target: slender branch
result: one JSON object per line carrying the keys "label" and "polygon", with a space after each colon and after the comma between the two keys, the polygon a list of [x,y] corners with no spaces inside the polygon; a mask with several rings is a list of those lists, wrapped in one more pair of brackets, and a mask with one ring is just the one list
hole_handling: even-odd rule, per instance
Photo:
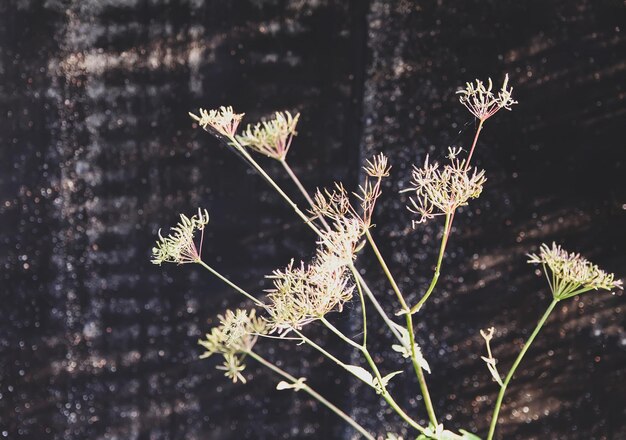
{"label": "slender branch", "polygon": [[433,277],[429,286],[425,294],[422,298],[416,305],[411,308],[411,314],[415,313],[420,310],[423,305],[429,297],[433,291],[436,285],[440,275],[440,271],[446,247],[448,240],[450,230],[451,218],[451,214],[446,214],[446,219],[439,254],[438,259]]}
{"label": "slender branch", "polygon": [[321,237],[322,235],[321,231],[313,224],[311,220],[282,189],[265,171],[247,151],[239,143],[234,137],[230,138],[231,143],[253,167],[278,193],[292,208],[297,215],[318,235]]}
{"label": "slender branch", "polygon": [[382,307],[365,281],[356,268],[355,270],[355,276],[358,282],[360,282],[365,293],[368,297],[383,320],[392,333],[401,344],[403,343],[402,337],[399,331],[395,327],[396,324],[391,320]]}
{"label": "slender branch", "polygon": [[344,333],[339,330],[333,325],[323,316],[320,320],[324,325],[341,339],[356,349],[360,351],[363,349],[363,346],[355,342],[344,334]]}
{"label": "slender branch", "polygon": [[[363,335],[363,339],[362,346],[366,348],[367,340],[367,315],[366,310],[365,301],[362,288],[361,283],[357,280],[356,284],[361,304],[362,314]],[[351,268],[352,273],[354,277],[355,269]]]}
{"label": "slender branch", "polygon": [[358,344],[346,336],[322,316],[321,320],[333,333],[362,353],[371,369],[374,373],[381,387],[380,391],[382,396],[385,400],[396,412],[402,418],[411,426],[421,432],[426,430],[421,426],[407,414],[402,409],[393,398],[386,388],[383,381],[382,376],[378,368],[366,347]]}
{"label": "slender branch", "polygon": [[469,169],[471,158],[472,160],[473,153],[477,144],[477,142],[484,124],[484,120],[480,120],[479,124],[476,131],[472,146],[468,156],[465,168],[465,171]]}
{"label": "slender branch", "polygon": [[401,292],[382,255],[379,250],[371,234],[369,229],[366,229],[365,232],[367,239],[377,258],[382,268],[390,283],[392,288],[396,295],[402,307],[403,311],[408,312],[409,308]]}
{"label": "slender branch", "polygon": [[222,275],[217,271],[211,267],[201,260],[197,260],[197,263],[201,265],[215,276],[232,288],[254,302],[258,306],[265,307],[265,304],[229,280]]}
{"label": "slender branch", "polygon": [[548,307],[522,349],[506,377],[500,389],[494,409],[490,425],[489,433],[487,439],[488,440],[492,440],[498,420],[498,416],[506,389],[521,361],[525,354],[528,350],[549,316],[558,302],[558,299],[553,299],[551,303]]}
{"label": "slender branch", "polygon": [[299,331],[294,329],[293,331],[305,342],[317,350],[323,355],[334,362],[341,367],[345,367],[346,364],[333,355],[329,352]]}
{"label": "slender branch", "polygon": [[[280,160],[281,164],[291,179],[309,204],[312,209],[315,205],[307,190],[306,190],[297,176],[293,171],[289,165],[286,160]],[[330,226],[324,217],[320,215],[318,218],[321,222],[326,230],[331,230]]]}
{"label": "slender branch", "polygon": [[416,374],[427,412],[430,421],[434,426],[438,426],[438,424],[432,401],[423,370],[417,359],[417,353],[415,347],[415,339],[412,318],[412,314],[408,313],[406,315],[406,324],[409,335],[410,350],[412,363],[414,370]]}
{"label": "slender branch", "polygon": [[336,414],[349,424],[368,440],[375,440],[375,437],[368,432],[358,423],[352,418],[313,389],[308,385],[302,382],[287,372],[252,351],[248,351],[247,354],[254,359],[266,367],[291,382],[291,384],[297,384],[298,387],[310,395]]}
{"label": "slender branch", "polygon": [[366,232],[367,239],[375,254],[401,304],[406,316],[406,324],[409,337],[410,350],[412,363],[420,386],[421,391],[430,421],[434,426],[438,425],[432,402],[423,371],[417,360],[417,354],[415,348],[415,339],[411,313],[409,313],[409,307],[405,301],[403,296],[381,253],[380,252],[368,228]]}
{"label": "slender branch", "polygon": [[[420,309],[433,291],[439,277],[441,262],[451,231],[456,211],[456,209],[450,213],[446,214],[446,223],[444,227],[444,234],[442,240],[438,264],[434,275],[430,285],[426,293],[419,303],[411,309],[411,313],[415,313],[420,310]],[[473,141],[465,166],[465,170],[468,170],[481,132],[483,127],[484,120],[480,120]]]}

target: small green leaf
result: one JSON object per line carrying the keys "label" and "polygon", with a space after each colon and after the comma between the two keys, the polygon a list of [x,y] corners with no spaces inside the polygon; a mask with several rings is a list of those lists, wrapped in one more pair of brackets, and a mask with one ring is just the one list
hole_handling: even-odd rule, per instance
{"label": "small green leaf", "polygon": [[354,375],[364,382],[368,384],[373,387],[375,387],[374,380],[373,376],[367,371],[363,368],[358,366],[343,364],[344,368],[349,371]]}
{"label": "small green leaf", "polygon": [[460,429],[459,431],[462,435],[462,439],[465,440],[481,440],[480,437],[479,437],[474,434],[467,431],[463,429]]}

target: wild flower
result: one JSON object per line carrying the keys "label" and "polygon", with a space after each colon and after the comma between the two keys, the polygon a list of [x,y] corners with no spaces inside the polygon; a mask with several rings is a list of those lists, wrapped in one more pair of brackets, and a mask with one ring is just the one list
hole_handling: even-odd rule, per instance
{"label": "wild flower", "polygon": [[354,288],[349,279],[345,263],[333,253],[320,252],[312,264],[306,265],[302,262],[299,266],[294,266],[293,261],[283,270],[277,270],[267,277],[273,280],[274,287],[268,291],[268,304],[267,309],[270,316],[269,321],[273,331],[285,334],[294,329],[298,330],[307,324],[321,318],[328,313],[334,310],[341,311],[344,303],[350,300],[353,295]]}
{"label": "wild flower", "polygon": [[420,218],[414,221],[415,225],[442,214],[451,215],[458,207],[467,205],[469,199],[478,197],[482,191],[483,184],[486,180],[484,170],[475,169],[471,170],[466,167],[465,160],[452,159],[449,164],[441,166],[437,163],[431,164],[427,155],[424,165],[420,168],[414,166],[411,182],[412,186],[400,192],[414,191],[416,196],[409,198],[410,204],[407,208],[412,212],[418,214]]}
{"label": "wild flower", "polygon": [[222,106],[217,110],[206,110],[201,108],[199,109],[200,117],[190,112],[189,114],[193,119],[197,121],[200,126],[207,131],[212,130],[228,138],[231,138],[235,136],[238,126],[245,114],[236,114],[231,106],[226,107]]}
{"label": "wild flower", "polygon": [[[152,263],[159,265],[165,262],[178,264],[195,263],[201,259],[201,251],[204,228],[209,221],[209,216],[207,211],[198,209],[198,214],[190,218],[182,214],[180,216],[181,220],[176,226],[171,228],[171,233],[164,237],[159,229],[159,238],[152,250]],[[197,248],[194,241],[194,236],[196,231],[201,231],[200,247]]]}
{"label": "wild flower", "polygon": [[373,178],[381,178],[388,177],[390,174],[391,166],[388,165],[388,159],[382,152],[372,158],[367,160],[366,164],[363,168],[368,175]]}
{"label": "wild flower", "polygon": [[488,356],[481,356],[481,359],[485,362],[490,373],[495,381],[501,386],[504,386],[496,365],[498,361],[493,357],[491,349],[490,343],[493,337],[495,331],[495,327],[490,327],[485,331],[481,329],[480,334],[485,341],[486,345],[487,351]]}
{"label": "wild flower", "polygon": [[348,219],[357,219],[360,223],[362,235],[371,226],[372,218],[376,203],[381,194],[381,183],[382,179],[389,176],[391,167],[389,166],[387,157],[381,153],[368,160],[363,168],[367,175],[363,184],[359,185],[359,190],[353,194],[359,202],[360,211],[353,206],[347,191],[341,183],[336,183],[333,190],[324,189],[324,190],[317,189],[313,199],[313,205],[310,211],[314,216],[322,216],[331,220],[335,223],[341,223]]}
{"label": "wild flower", "polygon": [[[539,254],[529,254],[528,263],[542,265],[553,295],[556,300],[561,300],[592,290],[604,290],[623,289],[622,280],[615,280],[614,274],[605,272],[581,256],[577,253],[569,253],[560,246],[553,242],[551,247],[545,244],[541,244]],[[551,270],[549,276],[547,269]]]}
{"label": "wild flower", "polygon": [[305,325],[320,318],[334,310],[341,311],[344,303],[352,298],[355,287],[349,277],[349,269],[360,246],[359,241],[362,235],[362,230],[359,220],[344,218],[333,223],[335,228],[322,233],[313,261],[307,265],[303,262],[295,266],[293,260],[284,270],[277,270],[267,277],[273,280],[274,287],[267,291],[269,303],[266,308],[270,316],[269,321],[275,331],[284,334],[293,329],[299,330]]}
{"label": "wild flower", "polygon": [[249,311],[240,309],[233,310],[227,310],[224,315],[218,315],[219,326],[213,328],[210,333],[206,334],[205,339],[201,339],[197,342],[207,350],[199,357],[203,359],[219,353],[224,356],[224,364],[215,368],[225,371],[225,375],[235,382],[240,380],[245,383],[246,381],[242,374],[245,367],[243,360],[246,354],[252,350],[259,336],[267,333],[268,328],[265,320],[257,317],[254,309]]}
{"label": "wild flower", "polygon": [[468,82],[465,89],[456,92],[460,95],[459,100],[476,118],[483,122],[503,108],[510,110],[512,105],[517,104],[512,98],[512,94],[513,88],[508,88],[508,73],[505,77],[502,87],[496,96],[492,91],[493,86],[491,78],[488,79],[487,86],[480,80],[476,80],[475,84]]}
{"label": "wild flower", "polygon": [[283,112],[276,112],[273,119],[253,125],[248,125],[241,135],[237,135],[237,141],[243,146],[280,161],[284,161],[289,150],[293,137],[297,134],[296,128],[300,115],[298,112],[294,117],[287,111]]}

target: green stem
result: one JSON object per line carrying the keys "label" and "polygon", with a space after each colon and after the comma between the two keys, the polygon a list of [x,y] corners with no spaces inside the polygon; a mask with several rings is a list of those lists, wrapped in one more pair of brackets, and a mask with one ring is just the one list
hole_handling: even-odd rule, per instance
{"label": "green stem", "polygon": [[413,327],[412,316],[409,312],[406,315],[406,324],[409,335],[410,343],[410,348],[412,364],[417,377],[421,392],[424,399],[424,402],[430,422],[435,426],[438,426],[438,424],[432,401],[422,367],[418,364],[417,355],[415,348],[415,339]]}
{"label": "green stem", "polygon": [[469,169],[471,159],[474,151],[484,123],[484,120],[480,120],[478,127],[476,131],[472,146],[468,156],[465,168],[465,171]]}
{"label": "green stem", "polygon": [[[361,284],[357,281],[356,283],[361,305],[362,313],[363,337],[362,347],[366,347],[367,341],[367,316],[364,296]],[[352,273],[354,277],[355,269],[351,268]]]}
{"label": "green stem", "polygon": [[233,136],[230,140],[232,144],[253,167],[278,193],[292,208],[297,215],[318,235],[321,237],[322,235],[321,231],[312,223],[310,218],[300,210],[300,209],[297,205],[282,189],[265,171],[237,140]]}
{"label": "green stem", "polygon": [[[312,209],[315,207],[315,203],[311,198],[307,190],[306,190],[297,176],[293,171],[289,165],[286,160],[280,160],[281,164],[287,173],[298,189],[304,197]],[[320,215],[319,218],[325,229],[329,231],[331,230],[330,226],[324,217]]]}
{"label": "green stem", "polygon": [[201,260],[197,260],[197,263],[201,265],[215,276],[232,288],[254,302],[258,306],[265,307],[265,304],[229,280],[222,275],[217,271],[211,267]]}
{"label": "green stem", "polygon": [[417,360],[417,354],[415,350],[415,341],[412,317],[409,311],[409,307],[405,301],[394,278],[389,269],[372,236],[368,228],[366,231],[366,236],[378,260],[401,304],[403,310],[406,316],[406,324],[409,338],[411,357],[412,362],[420,387],[421,391],[430,421],[434,426],[438,425],[432,402],[423,371]]}
{"label": "green stem", "polygon": [[395,327],[396,324],[391,320],[382,307],[365,281],[356,268],[355,268],[354,272],[356,280],[360,283],[364,291],[387,326],[392,333],[401,344],[403,343],[402,337],[399,331]]}
{"label": "green stem", "polygon": [[489,433],[487,439],[488,440],[492,440],[498,420],[498,416],[506,389],[514,374],[522,359],[548,318],[551,313],[558,302],[558,299],[553,299],[551,303],[539,321],[535,329],[526,342],[523,348],[517,357],[514,363],[506,377],[500,389],[494,409],[490,425]]}
{"label": "green stem", "polygon": [[382,268],[390,283],[392,288],[396,295],[402,307],[403,311],[408,312],[409,308],[396,282],[387,265],[374,240],[368,228],[365,232],[367,239],[377,258]]}
{"label": "green stem", "polygon": [[[299,384],[300,388],[324,405],[349,424],[365,438],[369,440],[375,440],[375,438],[353,419],[344,412],[321,395],[305,383]],[[289,381],[293,384],[297,383],[298,379],[252,351],[248,351],[247,354],[254,359],[266,367]]]}
{"label": "green stem", "polygon": [[425,432],[425,429],[409,416],[395,401],[384,385],[381,374],[378,368],[366,347],[358,344],[346,336],[328,321],[324,318],[321,318],[322,323],[340,338],[353,347],[362,353],[368,364],[378,380],[378,381],[381,386],[382,396],[395,412],[411,426],[421,432]]}
{"label": "green stem", "polygon": [[333,355],[329,352],[299,331],[294,329],[293,331],[306,343],[313,347],[313,348],[317,350],[323,355],[334,362],[338,365],[344,367],[346,364]]}
{"label": "green stem", "polygon": [[428,289],[425,294],[422,298],[416,305],[412,307],[410,312],[411,314],[415,313],[420,310],[423,305],[429,297],[433,291],[436,285],[440,275],[440,272],[443,259],[450,232],[451,218],[451,214],[447,213],[446,217],[442,239],[440,249],[436,266],[434,274]]}

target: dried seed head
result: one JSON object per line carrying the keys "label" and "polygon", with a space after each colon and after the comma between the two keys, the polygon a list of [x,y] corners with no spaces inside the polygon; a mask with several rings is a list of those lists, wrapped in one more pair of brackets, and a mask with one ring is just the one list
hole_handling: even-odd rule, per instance
{"label": "dried seed head", "polygon": [[190,218],[182,214],[180,216],[181,220],[176,226],[171,228],[171,233],[164,238],[159,230],[159,238],[152,250],[152,263],[159,265],[165,262],[181,264],[198,262],[201,257],[201,248],[199,252],[194,241],[194,235],[197,230],[204,232],[204,228],[209,221],[208,211],[198,209],[198,214]]}
{"label": "dried seed head", "polygon": [[275,112],[274,119],[264,122],[258,123],[253,126],[249,125],[242,134],[237,136],[238,142],[243,146],[280,161],[285,160],[293,138],[297,134],[296,127],[300,116],[299,112],[294,116],[287,112]]}
{"label": "dried seed head", "polygon": [[341,265],[338,259],[334,261],[331,255],[320,256],[314,263],[306,266],[302,262],[300,266],[294,266],[292,261],[284,270],[278,270],[268,277],[273,279],[274,288],[268,291],[269,305],[267,309],[270,315],[269,322],[273,330],[285,334],[293,329],[300,329],[305,325],[322,317],[334,309],[341,311],[343,303],[352,298],[354,286],[350,285],[345,266]]}
{"label": "dried seed head", "polygon": [[234,381],[240,380],[245,383],[245,379],[241,373],[244,369],[243,359],[246,353],[252,350],[259,336],[267,334],[268,328],[265,320],[257,317],[255,310],[246,310],[238,309],[234,311],[228,309],[224,315],[217,315],[221,324],[210,331],[205,337],[197,342],[207,350],[200,356],[201,360],[215,354],[221,354],[224,358],[224,364],[215,368],[225,371],[225,375]]}
{"label": "dried seed head", "polygon": [[310,212],[315,216],[321,215],[334,221],[340,220],[353,212],[349,197],[347,192],[341,183],[335,183],[335,189],[331,191],[327,189],[321,190],[318,187],[313,199],[314,203]]}
{"label": "dried seed head", "polygon": [[476,80],[475,83],[466,83],[466,88],[456,92],[460,95],[459,100],[475,117],[483,122],[503,108],[510,110],[512,105],[517,104],[512,98],[512,92],[513,88],[508,88],[508,74],[506,74],[502,87],[496,96],[492,91],[493,85],[490,77],[486,87],[481,80]]}
{"label": "dried seed head", "polygon": [[[551,247],[545,244],[541,245],[539,254],[529,254],[528,263],[542,265],[555,299],[562,300],[590,290],[604,290],[623,289],[623,284],[621,280],[615,280],[615,274],[605,272],[595,265],[576,253],[569,253],[553,242]],[[547,273],[549,268],[551,274]]]}
{"label": "dried seed head", "polygon": [[294,329],[300,329],[305,325],[322,317],[333,310],[341,311],[344,303],[353,297],[354,286],[350,280],[348,265],[352,263],[358,247],[358,241],[362,234],[361,225],[355,219],[335,224],[335,229],[324,233],[312,263],[294,266],[293,261],[283,270],[277,270],[267,277],[273,280],[274,288],[268,291],[269,304],[267,309],[270,316],[269,321],[273,330],[285,334]]}
{"label": "dried seed head", "polygon": [[331,191],[318,189],[314,197],[314,203],[311,212],[314,216],[323,216],[333,221],[333,223],[340,223],[347,219],[358,219],[360,223],[363,235],[371,225],[373,213],[376,202],[382,193],[381,188],[381,182],[383,178],[389,176],[390,167],[387,158],[381,153],[368,160],[363,168],[366,171],[367,175],[363,184],[359,186],[359,191],[352,194],[359,200],[360,208],[360,212],[351,204],[349,196],[347,192],[341,183],[335,183],[335,189]]}
{"label": "dried seed head", "polygon": [[376,155],[371,159],[366,161],[366,164],[363,168],[370,177],[377,178],[381,178],[388,177],[390,172],[391,166],[388,166],[388,159],[383,153],[379,153],[381,154]]}
{"label": "dried seed head", "polygon": [[217,110],[206,110],[201,108],[199,109],[200,117],[190,112],[189,114],[193,119],[197,121],[200,126],[207,131],[214,131],[221,135],[231,138],[235,135],[239,124],[245,114],[235,114],[232,107],[226,107],[222,106]]}
{"label": "dried seed head", "polygon": [[421,168],[414,167],[411,182],[412,186],[402,192],[415,191],[415,196],[410,198],[410,204],[407,208],[421,217],[414,221],[414,225],[425,221],[441,214],[449,215],[459,207],[467,205],[469,199],[476,198],[481,194],[483,185],[486,180],[484,170],[475,169],[471,170],[467,168],[465,162],[454,159],[442,167],[438,163],[430,164],[428,155],[425,162]]}

